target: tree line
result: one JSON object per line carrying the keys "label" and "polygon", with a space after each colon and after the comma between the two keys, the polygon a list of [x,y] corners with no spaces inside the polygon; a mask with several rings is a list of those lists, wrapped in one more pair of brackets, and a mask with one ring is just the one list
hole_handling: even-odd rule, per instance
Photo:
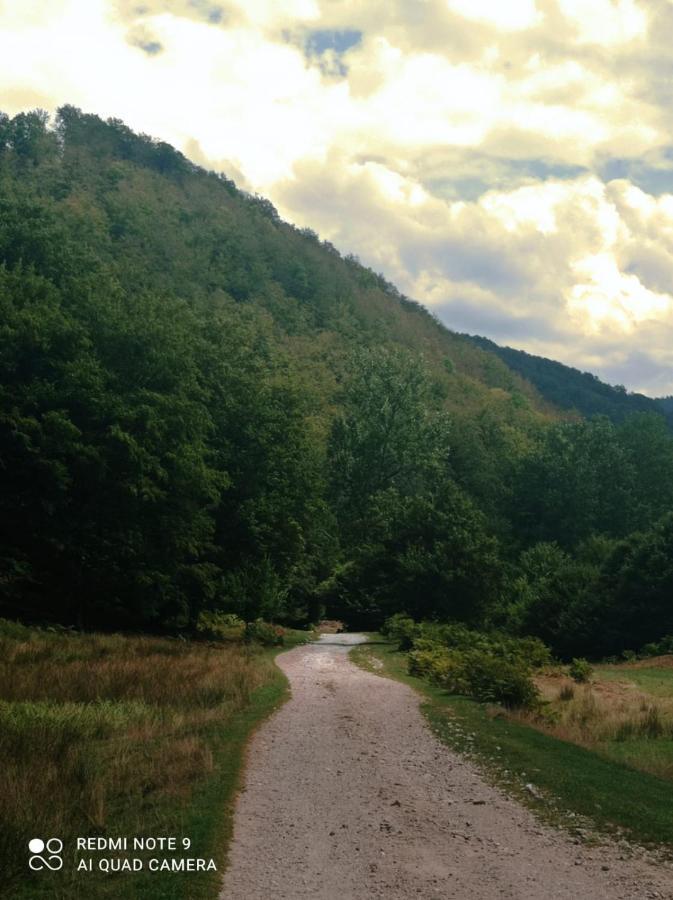
{"label": "tree line", "polygon": [[241,193],[226,178],[199,170],[169,146],[66,106],[52,123],[40,112],[0,118],[0,596],[4,615],[83,627],[190,630],[205,610],[297,624],[327,613],[358,627],[375,627],[393,613],[540,636],[561,656],[617,653],[673,633],[669,607],[673,588],[673,440],[661,415],[641,412],[617,424],[603,417],[571,422],[537,402],[535,392],[495,357],[448,332],[378,276],[310,234],[283,224],[268,201]]}

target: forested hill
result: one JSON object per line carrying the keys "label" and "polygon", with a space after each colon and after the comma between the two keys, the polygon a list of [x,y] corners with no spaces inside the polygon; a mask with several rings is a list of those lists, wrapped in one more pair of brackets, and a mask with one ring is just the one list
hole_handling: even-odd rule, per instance
{"label": "forested hill", "polygon": [[565,417],[493,350],[448,330],[377,275],[308,232],[283,223],[267,200],[242,193],[226,177],[197,168],[170,146],[66,106],[51,124],[40,111],[0,119],[0,607],[6,616],[91,627],[192,630],[210,615],[302,623],[324,612],[371,628],[396,611],[540,635],[561,653],[619,649],[673,633],[670,598],[673,575],[673,440],[661,416],[643,413],[620,422]]}
{"label": "forested hill", "polygon": [[[134,133],[118,120],[106,121],[65,106],[50,131],[43,115],[34,113],[0,121],[0,153],[4,154],[3,256],[8,266],[22,260],[57,274],[58,263],[39,242],[51,231],[53,255],[75,256],[82,268],[104,270],[126,293],[148,292],[189,302],[192,306],[238,303],[243,315],[265,312],[277,335],[286,335],[294,356],[321,369],[338,369],[338,357],[352,347],[389,342],[423,353],[446,388],[448,405],[475,409],[514,398],[516,404],[547,408],[535,390],[491,353],[476,349],[472,342],[442,327],[425,308],[401,295],[395,287],[351,257],[344,257],[309,229],[298,229],[282,221],[269,200],[240,191],[224,175],[199,169],[171,146]],[[31,234],[35,222],[41,235]]]}
{"label": "forested hill", "polygon": [[654,399],[638,393],[630,393],[622,386],[613,386],[602,381],[594,374],[584,372],[558,362],[505,346],[500,346],[489,339],[481,336],[470,336],[474,344],[497,355],[512,370],[533,384],[544,398],[559,409],[575,411],[584,416],[604,415],[617,423],[624,421],[629,415],[640,412],[658,413],[665,416],[673,428],[673,398]]}

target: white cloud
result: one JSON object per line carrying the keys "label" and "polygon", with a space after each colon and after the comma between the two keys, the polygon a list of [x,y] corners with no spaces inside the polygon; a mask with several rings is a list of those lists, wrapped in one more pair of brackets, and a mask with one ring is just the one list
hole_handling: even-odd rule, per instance
{"label": "white cloud", "polygon": [[558,0],[561,11],[576,27],[579,41],[607,46],[625,43],[643,37],[646,33],[648,20],[644,7],[633,0]]}
{"label": "white cloud", "polygon": [[532,27],[540,21],[541,16],[536,7],[535,0],[509,0],[505,3],[495,3],[491,0],[447,0],[448,8],[470,20],[488,23],[499,29],[515,31]]}
{"label": "white cloud", "polygon": [[[652,392],[667,384],[673,344],[673,195],[657,196],[626,178],[605,182],[598,174],[607,159],[654,160],[661,181],[669,166],[666,148],[672,128],[667,85],[673,54],[665,35],[673,19],[672,0],[509,0],[504,4],[485,0],[287,0],[142,0],[31,0],[0,2],[0,107],[11,113],[38,105],[51,109],[66,101],[103,115],[123,118],[130,126],[176,144],[203,165],[223,166],[249,189],[264,192],[292,220],[315,228],[345,251],[352,251],[440,313],[448,323],[613,375]],[[302,49],[313,30],[362,31],[361,39],[341,55],[332,48],[328,65]]]}

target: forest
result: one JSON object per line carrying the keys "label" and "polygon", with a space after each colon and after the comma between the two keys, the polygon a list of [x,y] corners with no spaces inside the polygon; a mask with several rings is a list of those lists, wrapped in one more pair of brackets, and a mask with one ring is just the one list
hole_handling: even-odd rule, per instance
{"label": "forest", "polygon": [[[192,633],[203,615],[220,613],[296,626],[328,616],[371,630],[394,614],[542,639],[559,658],[616,656],[673,635],[673,441],[666,406],[594,382],[608,407],[583,408],[573,370],[554,369],[552,393],[532,372],[550,361],[518,365],[491,345],[452,332],[352,256],[343,257],[313,232],[284,223],[268,200],[240,191],[226,176],[201,169],[167,145],[66,105],[52,121],[41,110],[0,119],[0,615],[27,623],[166,634]],[[614,394],[626,399],[614,414]]]}

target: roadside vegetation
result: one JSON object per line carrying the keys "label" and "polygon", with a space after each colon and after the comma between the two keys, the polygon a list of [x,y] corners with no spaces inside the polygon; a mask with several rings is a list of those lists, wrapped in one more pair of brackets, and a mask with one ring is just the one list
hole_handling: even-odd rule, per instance
{"label": "roadside vegetation", "polygon": [[[258,639],[223,643],[113,634],[85,634],[30,628],[0,620],[0,858],[2,862],[2,890],[11,898],[75,896],[75,891],[90,891],[97,896],[190,897],[215,896],[222,873],[231,801],[237,782],[244,744],[251,728],[285,698],[286,681],[273,661],[274,649],[308,639],[308,632],[287,632],[255,622],[252,629]],[[76,836],[129,836],[173,835],[192,839],[191,856],[214,857],[219,871],[211,873],[132,875],[78,874],[66,864],[63,874],[27,872],[27,841],[37,836],[60,837],[68,849]]]}
{"label": "roadside vegetation", "polygon": [[[471,634],[461,627],[412,622],[408,617],[396,616],[383,628],[382,639],[352,650],[353,660],[373,671],[405,681],[424,695],[423,710],[439,737],[456,749],[474,757],[492,779],[533,806],[542,815],[585,836],[598,828],[643,844],[663,846],[673,844],[673,822],[669,814],[673,800],[673,656],[661,656],[634,661],[590,664],[580,658],[567,665],[552,661],[549,651],[537,642],[517,642],[498,634]],[[503,660],[499,667],[488,663],[493,657]]]}

